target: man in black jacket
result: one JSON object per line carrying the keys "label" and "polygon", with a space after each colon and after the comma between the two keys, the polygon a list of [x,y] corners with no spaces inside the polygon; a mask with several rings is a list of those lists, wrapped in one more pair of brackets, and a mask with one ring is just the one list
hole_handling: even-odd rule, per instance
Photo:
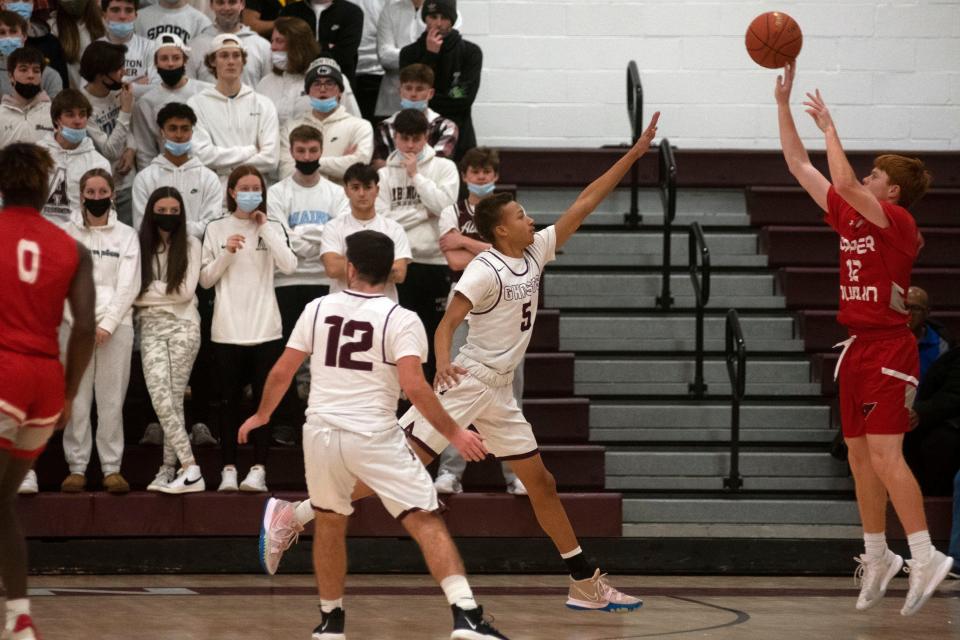
{"label": "man in black jacket", "polygon": [[435,74],[435,95],[429,102],[430,108],[457,124],[460,134],[454,157],[458,161],[466,151],[478,145],[472,122],[471,110],[479,88],[482,65],[482,51],[476,44],[466,41],[453,26],[457,18],[456,0],[427,0],[422,7],[422,15],[428,29],[416,41],[400,50],[400,69],[416,63],[425,64],[433,69]]}
{"label": "man in black jacket", "polygon": [[358,50],[361,42],[364,16],[361,8],[347,0],[302,0],[287,4],[279,15],[296,17],[305,21],[310,27],[320,44],[322,55],[336,60],[343,74],[349,78],[351,85],[355,85],[355,77],[358,60]]}

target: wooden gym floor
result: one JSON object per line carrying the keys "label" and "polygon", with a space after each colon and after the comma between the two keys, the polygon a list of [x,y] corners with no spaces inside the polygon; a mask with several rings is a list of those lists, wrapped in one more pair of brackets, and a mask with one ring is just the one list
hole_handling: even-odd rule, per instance
{"label": "wooden gym floor", "polygon": [[[883,603],[863,614],[854,609],[856,590],[851,578],[650,577],[616,576],[612,583],[644,599],[644,608],[631,614],[573,612],[565,608],[566,586],[565,576],[489,575],[471,578],[477,598],[496,619],[496,625],[513,640],[604,640],[646,638],[706,638],[748,640],[790,640],[796,638],[838,638],[864,640],[915,638],[944,639],[960,637],[960,583],[947,581],[919,614],[909,619],[899,615],[908,580],[896,577]],[[30,585],[34,616],[45,639],[150,640],[307,640],[320,618],[311,576],[161,576],[33,576]],[[450,637],[450,613],[440,591],[426,575],[358,575],[349,577],[345,605],[347,612],[347,637],[356,640],[417,639],[440,640]]]}

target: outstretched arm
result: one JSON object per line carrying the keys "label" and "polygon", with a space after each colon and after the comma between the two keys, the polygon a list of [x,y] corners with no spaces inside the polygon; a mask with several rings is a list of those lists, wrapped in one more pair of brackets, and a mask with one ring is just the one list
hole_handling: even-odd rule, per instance
{"label": "outstretched arm", "polygon": [[807,93],[808,101],[803,104],[808,107],[807,111],[825,135],[827,151],[828,164],[833,185],[837,193],[868,221],[881,228],[886,228],[891,225],[878,200],[858,179],[846,156],[828,108],[817,89],[814,94]]}
{"label": "outstretched arm", "polygon": [[578,229],[589,214],[613,191],[630,168],[649,148],[656,133],[660,112],[655,112],[650,123],[635,145],[609,169],[582,191],[576,200],[558,220],[555,225],[556,231],[556,248],[561,247]]}
{"label": "outstretched arm", "polygon": [[790,95],[795,74],[795,62],[786,64],[783,76],[778,76],[775,91],[775,96],[778,107],[779,130],[782,150],[790,172],[813,199],[822,210],[827,211],[827,194],[831,183],[813,166],[798,134],[789,104]]}

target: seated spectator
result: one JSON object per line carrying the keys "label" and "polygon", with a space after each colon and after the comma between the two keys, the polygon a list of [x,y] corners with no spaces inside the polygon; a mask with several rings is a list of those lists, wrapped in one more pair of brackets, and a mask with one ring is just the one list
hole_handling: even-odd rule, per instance
{"label": "seated spectator", "polygon": [[193,142],[193,152],[198,160],[219,175],[223,183],[238,164],[251,165],[264,175],[276,172],[278,156],[278,120],[274,104],[242,81],[243,70],[248,60],[242,41],[236,34],[222,34],[215,37],[204,62],[216,78],[216,85],[199,93],[187,101],[197,116],[197,127]]}
{"label": "seated spectator", "polygon": [[[25,46],[27,28],[27,22],[21,18],[19,14],[5,10],[0,12],[0,91],[4,96],[13,95],[13,89],[10,78],[13,64],[8,59],[13,52]],[[41,88],[51,100],[63,89],[63,82],[57,71],[48,67],[44,57],[40,83]]]}
{"label": "seated spectator", "polygon": [[[97,411],[96,444],[103,476],[103,488],[111,493],[127,493],[130,486],[120,473],[124,444],[123,421],[123,404],[129,380],[134,335],[132,306],[140,290],[140,264],[139,241],[135,231],[118,220],[112,205],[113,182],[109,172],[103,169],[93,169],[84,173],[79,182],[82,204],[73,213],[64,230],[91,250],[96,298],[96,347],[72,405],[72,417],[63,434],[63,446],[70,473],[61,485],[61,490],[70,493],[82,492],[86,487],[86,474],[94,437],[90,414],[95,394]],[[70,320],[69,313],[62,331],[65,339]]]}
{"label": "seated spectator", "polygon": [[205,62],[208,55],[214,51],[214,43],[219,35],[232,35],[236,37],[247,54],[243,70],[243,83],[252,88],[257,86],[261,79],[269,73],[271,66],[271,54],[270,43],[243,23],[242,16],[245,5],[244,0],[211,0],[211,8],[214,13],[214,23],[206,28],[192,41],[191,48],[193,54],[188,62],[187,72],[190,76],[212,84],[217,81],[213,71]]}
{"label": "seated spectator", "polygon": [[364,18],[362,8],[347,0],[299,0],[287,3],[281,12],[282,16],[296,17],[307,23],[319,44],[322,55],[334,59],[344,76],[348,78],[351,84],[355,84],[355,77],[358,60],[358,51],[362,36]]}
{"label": "seated spectator", "polygon": [[378,57],[377,30],[378,21],[387,0],[352,0],[362,8],[364,17],[362,34],[358,52],[358,60],[356,74],[356,93],[360,108],[360,116],[372,123],[374,123],[376,103],[384,73]]}
{"label": "seated spectator", "polygon": [[348,168],[344,175],[344,190],[350,203],[350,215],[338,216],[325,225],[322,236],[321,257],[325,272],[332,281],[331,292],[338,292],[347,288],[346,260],[346,238],[359,230],[371,230],[383,233],[394,241],[394,261],[389,281],[383,293],[394,301],[398,300],[396,285],[405,281],[408,264],[412,258],[408,238],[401,225],[376,212],[379,190],[379,174],[371,166],[358,163]]}
{"label": "seated spectator", "polygon": [[[141,335],[141,358],[146,385],[164,434],[163,463],[147,490],[175,494],[204,491],[205,485],[199,466],[196,462],[186,428],[184,413],[184,396],[190,373],[200,346],[200,319],[197,307],[196,291],[200,272],[201,242],[187,231],[186,204],[176,187],[164,186],[152,192],[146,205],[147,214],[139,233],[141,284],[135,303]],[[178,460],[181,466],[180,473],[175,473]]]}
{"label": "seated spectator", "polygon": [[178,36],[186,45],[203,30],[212,24],[211,20],[203,13],[188,4],[186,0],[160,0],[159,4],[149,6],[140,11],[136,24],[136,33],[151,41],[156,40],[161,34],[172,34]]}
{"label": "seated spectator", "polygon": [[[423,64],[414,64],[402,70],[400,76],[401,109],[415,109],[423,112],[428,121],[427,144],[433,148],[437,156],[452,159],[456,148],[459,134],[457,126],[454,122],[441,116],[429,108],[428,104],[434,95],[434,75],[432,69]],[[378,168],[384,165],[388,156],[395,150],[394,141],[394,121],[397,114],[393,114],[377,126],[374,143],[374,165]]]}
{"label": "seated spectator", "polygon": [[254,464],[239,487],[236,465],[237,433],[242,421],[243,390],[250,381],[256,398],[261,396],[268,372],[283,351],[281,318],[274,289],[274,271],[292,274],[297,268],[297,258],[289,246],[283,223],[267,216],[267,194],[265,181],[257,169],[250,165],[241,165],[232,171],[227,182],[227,214],[209,223],[203,238],[200,283],[206,289],[215,288],[212,334],[220,379],[223,413],[221,440],[223,467],[218,491],[235,491],[262,492],[268,490],[265,480],[270,441],[270,429],[260,429],[250,437],[254,445]]}
{"label": "seated spectator", "polygon": [[271,41],[271,72],[265,74],[256,87],[257,92],[269,98],[277,109],[281,129],[292,119],[301,117],[310,111],[310,102],[304,91],[304,77],[311,63],[320,56],[319,46],[305,23],[297,18],[282,17],[275,20]]}
{"label": "seated spectator", "polygon": [[101,39],[113,44],[124,45],[126,49],[123,80],[124,84],[132,84],[135,96],[139,96],[149,91],[149,84],[158,81],[153,61],[154,46],[152,41],[135,33],[135,27],[138,14],[139,0],[100,0],[106,26],[106,35]]}
{"label": "seated spectator", "polygon": [[52,35],[56,36],[61,44],[67,68],[70,88],[79,88],[83,83],[79,70],[82,53],[91,42],[102,38],[105,34],[105,27],[100,5],[98,0],[75,0],[61,3],[52,12],[48,22]]}
{"label": "seated spectator", "polygon": [[148,207],[148,202],[151,195],[164,187],[175,187],[184,203],[185,227],[188,235],[201,240],[207,223],[222,214],[223,191],[220,180],[216,174],[205,166],[191,154],[193,130],[197,120],[193,110],[187,105],[180,103],[171,103],[164,106],[158,114],[155,123],[159,128],[163,137],[163,152],[136,175],[133,187],[133,226],[139,230]]}
{"label": "seated spectator", "polygon": [[50,115],[51,101],[41,87],[40,81],[44,67],[43,55],[37,50],[26,46],[16,50],[7,58],[9,82],[13,88],[12,93],[3,95],[0,101],[0,148],[15,142],[36,143],[47,134],[53,132]]}
{"label": "seated spectator", "polygon": [[435,95],[430,102],[430,107],[441,115],[454,121],[459,129],[459,138],[454,157],[458,161],[466,151],[476,146],[476,137],[473,126],[471,111],[480,85],[482,62],[482,52],[477,45],[463,39],[460,33],[453,25],[457,18],[456,0],[428,0],[423,6],[422,13],[427,29],[417,41],[403,48],[400,53],[400,68],[417,63],[425,64],[433,69],[435,74]]}
{"label": "seated spectator", "polygon": [[34,14],[35,5],[33,1],[5,0],[0,0],[0,8],[17,13],[24,22],[21,32],[25,37],[24,45],[33,47],[41,51],[45,57],[47,66],[56,72],[60,76],[61,88],[68,86],[69,80],[64,53],[59,40],[51,32],[49,25],[41,19],[40,15]]}
{"label": "seated spectator", "polygon": [[134,98],[131,86],[123,83],[125,47],[102,41],[92,43],[84,53],[81,62],[81,75],[87,83],[80,91],[91,104],[92,109],[88,122],[89,133],[98,151],[112,163],[112,173],[116,182],[114,196],[115,205],[119,219],[125,224],[132,224],[131,193],[134,174],[136,151],[129,133]]}
{"label": "seated spectator", "polygon": [[305,76],[304,87],[310,101],[311,109],[308,113],[287,123],[281,134],[280,164],[278,174],[281,179],[291,176],[294,168],[292,157],[289,152],[289,133],[295,128],[304,124],[312,126],[321,131],[325,142],[320,164],[320,170],[326,178],[340,184],[346,169],[353,164],[370,162],[373,150],[373,132],[370,123],[356,116],[349,114],[342,103],[345,81],[336,62],[328,58],[319,58],[311,63]]}
{"label": "seated spectator", "polygon": [[109,173],[111,167],[109,161],[96,151],[93,141],[88,136],[87,124],[92,108],[89,102],[79,90],[65,88],[51,103],[51,119],[55,131],[41,139],[38,144],[49,152],[56,165],[50,176],[50,191],[47,202],[42,211],[43,217],[63,227],[68,222],[72,211],[80,210],[82,203],[79,188],[80,177],[90,170],[98,167]]}
{"label": "seated spectator", "polygon": [[242,15],[243,22],[252,30],[265,38],[270,38],[275,26],[275,21],[279,18],[282,7],[281,3],[277,0],[248,0]]}
{"label": "seated spectator", "polygon": [[163,34],[155,40],[154,63],[161,81],[136,100],[132,121],[133,137],[137,152],[137,166],[142,169],[148,166],[153,159],[162,153],[164,140],[157,124],[157,115],[165,105],[174,102],[185,103],[193,96],[203,90],[212,87],[208,83],[188,77],[185,72],[189,49],[178,36],[171,34]]}
{"label": "seated spectator", "polygon": [[921,385],[926,374],[933,362],[950,349],[952,341],[945,327],[937,321],[929,319],[930,311],[928,296],[927,292],[919,287],[913,286],[908,289],[907,296],[907,308],[910,314],[909,325],[911,330],[917,338],[920,361],[920,379]]}
{"label": "seated spectator", "polygon": [[[450,288],[447,264],[439,244],[439,218],[442,211],[455,203],[459,188],[459,178],[456,165],[450,160],[437,157],[433,149],[426,144],[428,124],[423,112],[409,109],[400,112],[394,121],[396,150],[388,157],[386,165],[379,170],[380,184],[378,211],[402,225],[409,238],[413,259],[404,282],[398,287],[399,303],[404,307],[417,313],[423,322],[430,342],[444,312]],[[434,357],[431,346],[425,372],[427,379],[432,380]]]}

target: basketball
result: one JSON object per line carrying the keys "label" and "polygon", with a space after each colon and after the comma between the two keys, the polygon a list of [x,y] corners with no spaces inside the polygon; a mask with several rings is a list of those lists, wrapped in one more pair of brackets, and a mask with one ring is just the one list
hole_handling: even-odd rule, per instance
{"label": "basketball", "polygon": [[767,68],[780,68],[797,57],[802,47],[802,32],[796,21],[787,14],[780,12],[767,12],[756,17],[749,26],[745,36],[745,43],[747,51],[752,59],[758,64]]}

